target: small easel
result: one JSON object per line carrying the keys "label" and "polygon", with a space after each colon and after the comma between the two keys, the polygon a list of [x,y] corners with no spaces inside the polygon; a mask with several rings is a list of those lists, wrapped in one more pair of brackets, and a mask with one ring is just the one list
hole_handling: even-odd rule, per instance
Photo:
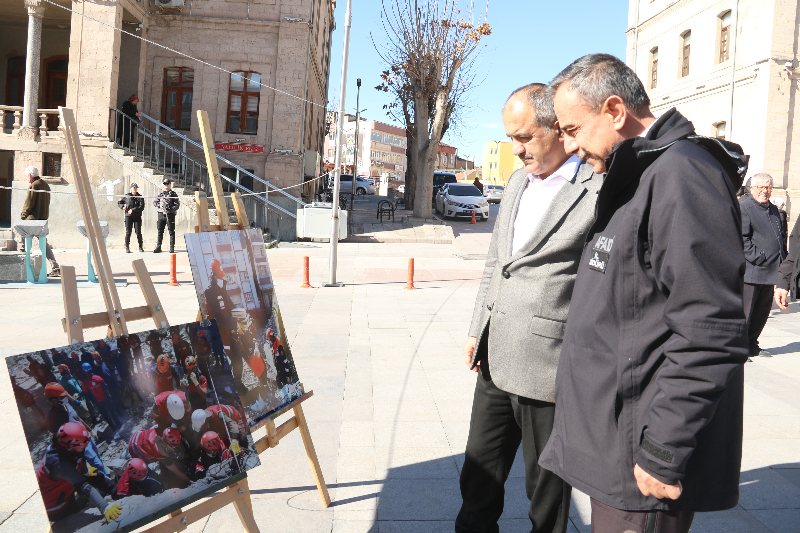
{"label": "small easel", "polygon": [[[158,329],[170,326],[143,260],[139,259],[132,263],[147,305],[123,310],[120,302],[98,220],[97,213],[73,112],[70,108],[60,107],[61,122],[64,126],[64,135],[72,167],[90,247],[98,264],[97,272],[106,307],[106,312],[81,315],[74,266],[62,266],[62,290],[65,308],[65,318],[61,322],[70,344],[84,343],[84,330],[95,327],[108,326],[108,337],[128,334],[127,322],[152,318]],[[185,530],[187,526],[200,520],[229,504],[233,503],[246,533],[260,533],[253,514],[247,477],[244,473],[242,478],[232,480],[231,484],[214,494],[208,499],[184,511],[180,509],[171,512],[168,519],[143,531],[143,533],[170,533]]]}
{"label": "small easel", "polygon": [[[197,115],[213,196],[219,221],[218,225],[210,225],[207,193],[195,192],[198,221],[195,232],[236,230],[250,227],[249,220],[243,204],[241,194],[237,192],[231,196],[238,224],[231,224],[229,218],[213,142],[213,137],[207,113],[198,109]],[[264,427],[267,435],[256,441],[256,450],[259,454],[270,448],[275,448],[283,438],[294,430],[299,428],[321,499],[324,507],[329,507],[331,501],[304,414],[301,403],[313,395],[313,391],[309,391],[299,398],[288,404],[251,428],[251,433]],[[294,411],[294,416],[279,426],[275,426],[275,419],[283,414],[287,413],[290,409]],[[284,331],[279,311],[276,305],[275,309],[281,330]],[[198,310],[198,320],[202,320],[202,313]]]}

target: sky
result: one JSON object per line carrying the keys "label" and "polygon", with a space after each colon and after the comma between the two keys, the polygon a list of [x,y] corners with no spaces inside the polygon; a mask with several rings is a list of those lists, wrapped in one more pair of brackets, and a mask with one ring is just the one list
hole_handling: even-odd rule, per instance
{"label": "sky", "polygon": [[[474,156],[477,165],[481,163],[484,141],[507,140],[501,121],[501,109],[507,97],[514,89],[532,82],[547,82],[571,62],[584,54],[598,52],[611,53],[623,59],[625,51],[628,1],[624,0],[601,2],[594,0],[553,1],[535,0],[489,0],[488,22],[493,33],[484,39],[476,67],[476,79],[482,82],[471,93],[468,108],[464,110],[462,124],[457,130],[448,132],[442,142],[458,147],[458,154],[463,157]],[[356,111],[356,78],[362,78],[360,105],[363,117],[401,126],[386,115],[383,106],[391,102],[390,94],[374,90],[380,82],[380,73],[386,68],[373,43],[379,46],[387,40],[381,21],[382,5],[380,0],[353,0],[346,96],[346,109],[349,114]],[[338,104],[340,94],[344,23],[347,0],[338,0],[335,12],[336,28],[333,34],[331,69],[329,84],[329,101]],[[485,7],[483,3],[480,16],[481,23]],[[461,0],[468,10],[468,0]]]}

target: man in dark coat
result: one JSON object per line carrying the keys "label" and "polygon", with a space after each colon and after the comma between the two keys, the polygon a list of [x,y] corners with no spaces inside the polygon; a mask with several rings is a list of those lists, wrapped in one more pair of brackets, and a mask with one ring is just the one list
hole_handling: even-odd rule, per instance
{"label": "man in dark coat", "polygon": [[131,253],[129,246],[132,230],[135,230],[139,246],[139,251],[144,253],[142,235],[141,231],[142,219],[142,215],[145,205],[144,200],[138,192],[138,183],[131,183],[130,190],[125,196],[118,201],[118,206],[125,212],[125,248],[127,253]]}
{"label": "man in dark coat", "polygon": [[175,239],[175,220],[176,214],[180,206],[180,202],[177,193],[171,189],[171,180],[165,177],[162,181],[164,189],[153,202],[158,211],[157,227],[158,231],[157,244],[154,253],[160,253],[165,227],[168,228],[170,239],[170,253],[174,253]]}
{"label": "man in dark coat", "polygon": [[770,174],[760,173],[751,178],[750,194],[741,198],[740,202],[742,214],[742,232],[746,265],[743,299],[745,315],[748,321],[749,352],[751,356],[772,357],[769,352],[760,348],[758,339],[769,317],[774,293],[774,287],[779,278],[779,267],[782,260],[786,258],[785,237],[779,210],[770,200],[773,182]]}
{"label": "man in dark coat", "polygon": [[[24,172],[30,184],[29,191],[26,196],[20,216],[21,220],[48,220],[49,216],[50,194],[50,186],[40,177],[38,168],[30,166],[25,168]],[[52,277],[60,277],[60,267],[54,256],[50,243],[46,243],[46,257],[51,267],[51,271],[48,275]],[[25,252],[26,241],[25,237],[19,236],[18,241],[18,250]]]}
{"label": "man in dark coat", "polygon": [[597,172],[608,172],[598,196],[595,221],[589,231],[577,275],[557,373],[554,429],[539,463],[591,497],[593,532],[688,532],[695,513],[735,508],[739,497],[743,418],[743,366],[747,358],[747,330],[742,301],[744,265],[739,204],[735,196],[746,171],[746,158],[738,145],[717,139],[697,137],[692,124],[673,108],[656,120],[649,108],[650,101],[640,80],[624,62],[609,54],[592,54],[576,60],[554,79],[555,107],[567,151],[587,158]]}
{"label": "man in dark coat", "polygon": [[777,305],[782,309],[787,309],[790,296],[793,301],[798,298],[799,289],[798,282],[800,278],[800,217],[793,227],[788,242],[788,255],[780,265],[778,280],[774,292],[774,299]]}
{"label": "man in dark coat", "polygon": [[122,105],[122,115],[117,115],[118,119],[116,136],[118,142],[124,147],[128,148],[136,130],[136,125],[141,123],[141,115],[138,111],[137,105],[139,101],[137,94],[132,94]]}

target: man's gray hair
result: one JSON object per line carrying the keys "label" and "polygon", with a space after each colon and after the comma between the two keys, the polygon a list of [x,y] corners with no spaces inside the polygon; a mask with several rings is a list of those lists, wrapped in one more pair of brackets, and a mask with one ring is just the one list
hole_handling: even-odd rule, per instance
{"label": "man's gray hair", "polygon": [[629,110],[635,115],[639,115],[649,108],[650,100],[641,81],[633,70],[615,56],[608,54],[597,53],[583,56],[575,61],[563,70],[551,81],[550,85],[554,90],[559,88],[564,82],[569,82],[567,90],[575,93],[592,107],[595,111],[599,112],[604,102],[611,96],[618,96]]}
{"label": "man's gray hair", "polygon": [[773,183],[773,178],[767,173],[763,172],[761,173],[755,174],[755,175],[751,177],[750,184],[751,187],[754,186],[755,182],[759,180],[764,181],[769,181],[771,186]]}
{"label": "man's gray hair", "polygon": [[506,101],[506,105],[514,97],[524,97],[525,101],[534,109],[534,121],[535,125],[543,130],[547,133],[552,129],[557,119],[554,109],[554,97],[555,91],[543,83],[532,83],[514,90]]}
{"label": "man's gray hair", "polygon": [[29,166],[24,169],[24,173],[26,176],[31,175],[36,176],[40,176],[40,173],[38,168],[33,166]]}

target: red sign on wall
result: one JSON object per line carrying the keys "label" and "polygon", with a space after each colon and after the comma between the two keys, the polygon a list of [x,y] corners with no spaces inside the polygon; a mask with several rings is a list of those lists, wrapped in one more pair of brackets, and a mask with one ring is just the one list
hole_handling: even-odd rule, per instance
{"label": "red sign on wall", "polygon": [[232,143],[215,143],[215,150],[230,151],[244,152],[257,153],[264,153],[264,147],[262,146],[249,145]]}

